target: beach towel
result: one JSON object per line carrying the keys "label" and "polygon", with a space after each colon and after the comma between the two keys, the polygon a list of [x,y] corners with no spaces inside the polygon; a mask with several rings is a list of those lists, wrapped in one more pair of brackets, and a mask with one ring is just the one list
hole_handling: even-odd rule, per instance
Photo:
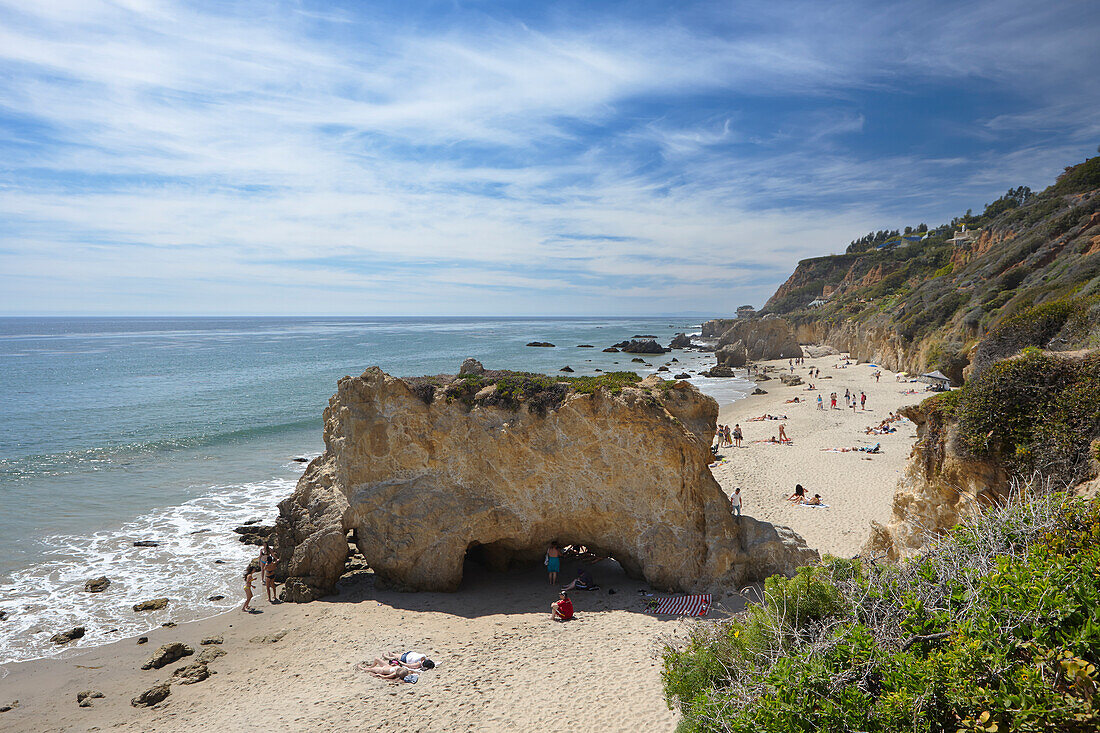
{"label": "beach towel", "polygon": [[798,506],[805,508],[815,509],[824,508],[829,508],[829,505],[825,504],[819,504],[815,505],[809,504],[798,504]]}
{"label": "beach towel", "polygon": [[647,600],[650,612],[661,615],[700,616],[705,616],[708,612],[713,596],[709,594],[683,596],[661,597]]}

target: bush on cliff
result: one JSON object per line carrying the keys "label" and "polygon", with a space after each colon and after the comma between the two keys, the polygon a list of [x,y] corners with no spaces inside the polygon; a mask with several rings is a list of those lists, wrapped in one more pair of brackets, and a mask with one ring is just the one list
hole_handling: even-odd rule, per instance
{"label": "bush on cliff", "polygon": [[790,579],[774,577],[766,582],[763,602],[730,621],[695,623],[686,643],[665,648],[663,673],[667,700],[682,709],[681,731],[864,731],[868,733],[891,731],[1093,731],[1100,725],[1097,667],[1100,663],[1100,626],[1095,615],[1100,599],[1100,503],[1042,493],[990,508],[935,543],[922,557],[895,566],[831,559]]}

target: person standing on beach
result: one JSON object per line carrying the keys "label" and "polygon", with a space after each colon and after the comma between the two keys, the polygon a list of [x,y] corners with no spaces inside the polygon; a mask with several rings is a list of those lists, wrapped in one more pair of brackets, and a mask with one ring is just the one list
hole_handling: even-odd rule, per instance
{"label": "person standing on beach", "polygon": [[865,406],[867,398],[865,393],[861,391],[860,398],[861,409],[866,409]]}
{"label": "person standing on beach", "polygon": [[779,443],[792,443],[791,439],[787,435],[785,431],[785,425],[781,424],[779,427]]}
{"label": "person standing on beach", "polygon": [[276,584],[274,574],[275,565],[279,559],[269,548],[268,553],[268,561],[263,571],[262,580],[264,584],[269,603],[277,603],[276,588]]}
{"label": "person standing on beach", "polygon": [[743,434],[739,424],[735,424],[732,436],[734,443],[737,448],[741,447],[743,438]]}
{"label": "person standing on beach", "polygon": [[560,550],[556,542],[551,542],[547,549],[545,563],[549,576],[549,583],[555,586],[560,570]]}
{"label": "person standing on beach", "polygon": [[831,409],[837,409],[837,393],[833,392],[830,396],[831,402]]}
{"label": "person standing on beach", "polygon": [[819,410],[823,410],[824,408],[824,404],[822,396],[819,394],[817,397],[817,406]]}
{"label": "person standing on beach", "polygon": [[742,508],[742,499],[740,487],[736,487],[734,493],[731,497],[731,513],[739,517],[741,516]]}
{"label": "person standing on beach", "polygon": [[241,610],[247,612],[251,612],[250,603],[253,596],[253,587],[254,579],[251,565],[244,575],[244,590],[245,600]]}

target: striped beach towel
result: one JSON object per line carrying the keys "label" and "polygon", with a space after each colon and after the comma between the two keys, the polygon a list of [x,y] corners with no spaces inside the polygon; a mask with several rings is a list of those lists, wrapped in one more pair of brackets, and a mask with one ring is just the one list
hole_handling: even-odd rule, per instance
{"label": "striped beach towel", "polygon": [[664,615],[676,615],[703,616],[707,614],[712,600],[712,595],[708,594],[667,597],[654,599],[651,603],[651,612]]}

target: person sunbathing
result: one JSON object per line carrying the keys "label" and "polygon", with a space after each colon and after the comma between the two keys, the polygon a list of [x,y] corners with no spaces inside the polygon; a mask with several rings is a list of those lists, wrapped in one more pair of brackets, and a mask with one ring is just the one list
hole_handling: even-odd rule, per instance
{"label": "person sunbathing", "polygon": [[[418,675],[413,670],[400,665],[395,665],[387,663],[367,665],[364,661],[355,667],[361,671],[365,672],[381,679],[414,682],[418,679]],[[375,659],[376,663],[383,660]]]}
{"label": "person sunbathing", "polygon": [[806,499],[806,493],[804,487],[800,484],[796,484],[794,491],[791,496],[787,498],[787,500],[797,504],[805,503]]}
{"label": "person sunbathing", "polygon": [[[388,653],[383,655],[382,660],[391,664],[399,664],[411,669],[421,669],[430,670],[435,667],[435,663],[425,655],[421,653],[410,651],[406,651],[401,653]],[[376,659],[375,664],[380,660]]]}
{"label": "person sunbathing", "polygon": [[785,403],[789,404],[794,403],[800,403],[800,399],[797,395],[793,398],[785,401]]}
{"label": "person sunbathing", "polygon": [[574,616],[574,611],[572,603],[564,589],[560,594],[559,600],[551,604],[551,611],[550,615],[553,620],[560,621],[566,621],[571,620]]}
{"label": "person sunbathing", "polygon": [[812,498],[804,501],[803,504],[811,506],[821,506],[823,502],[822,501],[820,494],[815,494]]}

